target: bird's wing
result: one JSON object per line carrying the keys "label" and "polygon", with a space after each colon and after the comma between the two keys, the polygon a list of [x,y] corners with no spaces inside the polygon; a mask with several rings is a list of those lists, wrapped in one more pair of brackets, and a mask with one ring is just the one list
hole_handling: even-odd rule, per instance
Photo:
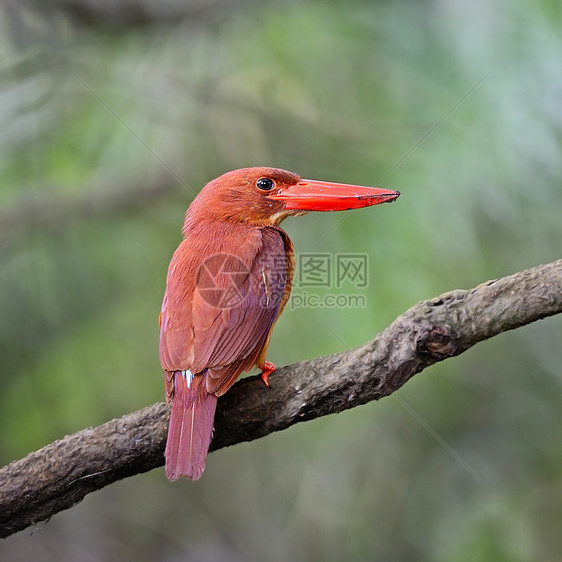
{"label": "bird's wing", "polygon": [[[212,314],[213,320],[209,323],[208,306],[202,297],[202,293],[196,294],[193,307],[193,321],[195,334],[194,353],[197,367],[209,368],[207,382],[208,392],[225,391],[236,379],[241,372],[250,369],[256,362],[267,341],[269,333],[276,319],[285,295],[288,279],[288,271],[284,237],[278,230],[266,228],[262,230],[262,245],[251,264],[249,273],[238,287],[238,295],[234,301],[225,305],[218,313]],[[225,287],[230,284],[225,278]]]}
{"label": "bird's wing", "polygon": [[195,374],[207,369],[207,388],[209,392],[224,392],[236,379],[242,371],[250,369],[256,362],[268,340],[269,333],[288,294],[292,273],[286,251],[291,245],[284,233],[277,229],[265,228],[261,231],[261,243],[250,262],[243,262],[234,255],[225,255],[208,269],[199,273],[193,287],[190,310],[183,313],[180,318],[174,311],[174,304],[164,299],[161,338],[161,358],[164,369],[171,371],[188,369]]}

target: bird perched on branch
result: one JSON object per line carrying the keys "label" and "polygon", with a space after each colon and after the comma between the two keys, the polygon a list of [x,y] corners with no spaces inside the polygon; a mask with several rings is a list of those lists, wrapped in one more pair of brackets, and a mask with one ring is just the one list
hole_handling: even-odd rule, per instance
{"label": "bird perched on branch", "polygon": [[280,169],[260,167],[231,171],[208,183],[191,204],[186,214],[182,240],[170,263],[160,319],[160,360],[164,373],[166,397],[171,404],[171,415],[165,454],[167,476],[172,481],[182,475],[197,480],[202,474],[212,435],[217,398],[226,393],[242,372],[259,367],[265,384],[276,367],[265,359],[273,328],[290,295],[295,262],[292,242],[279,225],[284,218],[313,211],[334,211],[364,207],[394,200],[400,195],[398,191],[302,179],[296,174]]}

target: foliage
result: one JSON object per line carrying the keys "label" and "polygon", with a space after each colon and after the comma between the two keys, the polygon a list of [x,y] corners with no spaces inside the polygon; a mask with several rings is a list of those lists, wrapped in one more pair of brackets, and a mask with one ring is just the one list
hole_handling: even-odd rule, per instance
{"label": "foliage", "polygon": [[[299,308],[286,311],[276,329],[268,358],[280,365],[362,344],[415,301],[559,258],[561,235],[562,44],[559,31],[562,17],[554,2],[436,3],[345,3],[310,1],[240,5],[203,16],[129,27],[74,22],[59,14],[43,19],[30,7],[4,12],[0,104],[0,351],[4,367],[0,376],[0,461],[7,462],[68,433],[144,406],[163,397],[157,351],[157,319],[168,260],[179,239],[184,210],[203,183],[231,168],[271,164],[314,178],[393,187],[404,193],[395,205],[343,214],[314,214],[284,223],[299,252],[368,253],[370,281],[366,290],[367,308]],[[408,384],[399,397],[305,425],[255,443],[212,454],[201,482],[168,484],[160,471],[114,486],[58,517],[31,538],[26,532],[0,545],[0,557],[8,559],[198,559],[448,560],[555,560],[562,547],[558,531],[562,515],[562,457],[560,449],[560,318],[502,336]],[[136,193],[155,183],[170,186],[154,198],[136,200]],[[114,196],[131,187],[130,204],[112,204]]]}

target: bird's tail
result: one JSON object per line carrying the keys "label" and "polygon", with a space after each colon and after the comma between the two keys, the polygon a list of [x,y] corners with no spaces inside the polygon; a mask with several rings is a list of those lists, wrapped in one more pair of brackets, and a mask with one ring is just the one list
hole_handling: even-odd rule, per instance
{"label": "bird's tail", "polygon": [[215,395],[207,392],[205,374],[192,375],[189,371],[176,371],[174,375],[174,392],[165,455],[166,460],[165,467],[167,477],[173,481],[183,475],[192,480],[199,479],[205,467],[205,462],[211,440],[217,399]]}

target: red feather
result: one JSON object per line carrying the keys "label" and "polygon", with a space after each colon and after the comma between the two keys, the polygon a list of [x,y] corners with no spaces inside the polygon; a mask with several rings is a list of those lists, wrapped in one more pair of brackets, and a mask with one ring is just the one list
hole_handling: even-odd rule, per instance
{"label": "red feather", "polygon": [[294,270],[293,244],[278,225],[286,216],[303,214],[308,210],[340,210],[371,205],[396,199],[400,193],[389,190],[306,180],[293,173],[273,168],[247,168],[228,173],[207,184],[188,209],[183,230],[184,238],[171,260],[160,318],[160,358],[164,373],[166,396],[172,407],[166,450],[166,473],[171,480],[183,475],[196,480],[201,475],[211,439],[217,398],[227,392],[241,373],[255,366],[261,368],[264,382],[275,367],[266,361],[266,354],[274,324],[289,298]]}
{"label": "red feather", "polygon": [[[252,228],[236,224],[221,229],[221,238],[205,236],[189,231],[174,256],[170,265],[162,311],[160,347],[161,361],[166,373],[167,397],[172,400],[172,412],[166,452],[167,475],[173,479],[182,474],[193,479],[200,477],[210,442],[216,399],[227,391],[241,374],[254,366],[263,367],[271,330],[289,295],[293,269],[292,245],[284,232],[276,227]],[[211,256],[222,256],[225,244],[231,249],[226,259],[219,258],[217,271],[206,272],[205,267]],[[186,387],[181,371],[188,370],[195,374],[191,388]],[[231,301],[223,302],[230,289],[238,293]],[[233,266],[243,264],[242,273],[232,272]]]}
{"label": "red feather", "polygon": [[204,470],[206,457],[212,435],[214,417],[217,399],[215,395],[207,392],[203,376],[194,377],[189,387],[187,384],[188,378],[180,372],[176,372],[174,378],[174,394],[166,449],[165,453],[166,461],[166,473],[169,480],[174,480],[183,475],[191,479],[198,479]]}

